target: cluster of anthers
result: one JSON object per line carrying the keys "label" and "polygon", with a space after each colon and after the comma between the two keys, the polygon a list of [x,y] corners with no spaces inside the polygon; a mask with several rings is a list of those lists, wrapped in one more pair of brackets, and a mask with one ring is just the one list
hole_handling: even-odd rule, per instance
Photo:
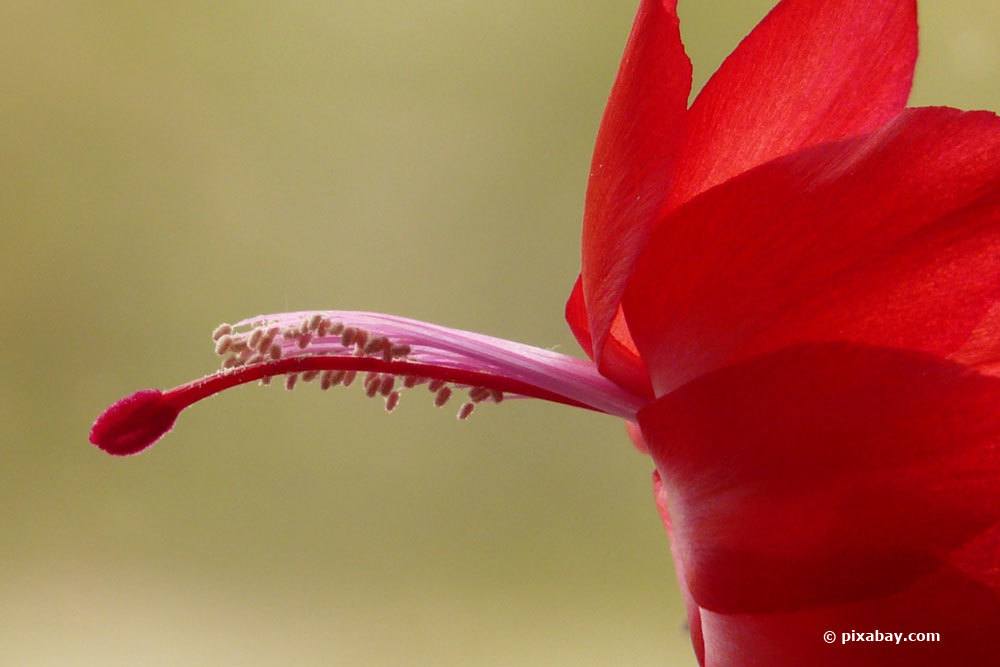
{"label": "cluster of anthers", "polygon": [[590,362],[545,349],[475,333],[386,314],[357,311],[307,311],[260,316],[217,327],[212,335],[216,351],[223,359],[220,371],[167,390],[143,389],[112,404],[95,422],[91,430],[91,442],[112,454],[130,456],[150,446],[172,428],[179,414],[190,406],[230,388],[257,381],[268,385],[274,377],[284,377],[285,388],[292,389],[300,383],[317,381],[322,390],[354,384],[360,377],[366,396],[383,398],[388,412],[397,408],[402,392],[426,385],[432,394],[434,404],[441,408],[458,390],[468,393],[456,416],[466,420],[478,404],[514,398],[534,398],[592,410],[633,420],[644,400],[603,377]]}
{"label": "cluster of anthers", "polygon": [[[352,326],[318,313],[313,313],[292,324],[263,320],[242,322],[235,325],[223,323],[214,330],[212,336],[216,353],[223,358],[221,366],[223,371],[290,358],[313,356],[338,356],[371,357],[387,362],[408,361],[413,350],[410,344],[394,342],[386,336],[359,326]],[[497,389],[479,386],[451,383],[439,378],[432,378],[411,374],[398,375],[391,372],[365,371],[361,385],[368,398],[384,398],[386,411],[391,412],[398,406],[403,391],[426,385],[433,397],[434,406],[443,407],[457,391],[467,391],[467,399],[461,406],[456,415],[459,420],[467,419],[479,403],[489,401],[499,403],[504,400],[504,393]],[[343,369],[319,370],[313,370],[283,372],[285,389],[292,390],[300,383],[317,382],[323,391],[339,386],[349,387],[354,383],[360,371]],[[273,375],[263,375],[259,381],[263,385],[270,385]]]}

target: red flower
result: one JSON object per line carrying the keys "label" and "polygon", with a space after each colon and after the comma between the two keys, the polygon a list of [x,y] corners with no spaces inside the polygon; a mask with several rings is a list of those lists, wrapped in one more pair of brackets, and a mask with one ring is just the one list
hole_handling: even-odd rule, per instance
{"label": "red flower", "polygon": [[[913,1],[785,0],[744,40],[687,110],[690,70],[679,39],[674,2],[643,2],[598,139],[585,223],[582,279],[566,310],[571,326],[607,375],[635,389],[647,376],[657,399],[639,412],[639,422],[657,466],[657,495],[686,591],[694,645],[704,665],[894,665],[986,664],[1000,655],[1000,331],[1000,123],[994,114],[941,108],[905,109],[916,52],[916,9]],[[940,643],[823,645],[822,634],[876,631],[940,632]]]}
{"label": "red flower", "polygon": [[690,66],[680,41],[675,0],[642,0],[598,138],[587,196],[581,275],[567,305],[566,320],[596,365],[524,345],[385,315],[338,311],[267,315],[220,327],[215,335],[224,370],[166,393],[148,389],[115,404],[95,422],[90,440],[114,454],[136,453],[170,430],[180,409],[229,386],[285,374],[287,387],[318,376],[322,388],[351,383],[356,372],[366,372],[365,390],[395,409],[403,389],[428,383],[439,406],[457,389],[469,390],[462,418],[478,403],[526,395],[625,417],[636,442],[653,456],[657,502],[671,538],[696,652],[703,665],[905,665],[988,664],[1000,654],[1000,198],[1000,121],[993,113],[906,107],[916,55],[916,9],[914,0],[785,0],[737,47],[689,108]]}

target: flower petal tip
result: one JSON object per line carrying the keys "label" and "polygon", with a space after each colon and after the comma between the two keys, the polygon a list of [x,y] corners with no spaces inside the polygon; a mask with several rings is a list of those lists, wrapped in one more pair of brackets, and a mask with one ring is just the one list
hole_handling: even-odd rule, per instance
{"label": "flower petal tip", "polygon": [[136,454],[151,446],[171,429],[179,413],[179,409],[172,404],[159,389],[144,389],[119,400],[107,408],[95,421],[90,430],[90,442],[109,454],[117,456],[127,456]]}

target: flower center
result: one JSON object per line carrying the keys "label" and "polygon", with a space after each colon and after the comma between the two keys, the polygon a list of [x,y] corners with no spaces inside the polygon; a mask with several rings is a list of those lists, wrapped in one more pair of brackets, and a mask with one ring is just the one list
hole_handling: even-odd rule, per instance
{"label": "flower center", "polygon": [[167,391],[143,390],[112,405],[93,424],[90,441],[112,454],[131,455],[145,449],[169,431],[181,410],[209,396],[232,387],[254,381],[269,384],[274,376],[283,376],[285,387],[290,390],[300,383],[317,381],[322,390],[358,383],[367,396],[383,398],[387,411],[394,411],[406,391],[427,387],[436,406],[444,406],[457,392],[467,394],[457,413],[458,419],[467,419],[479,403],[499,403],[508,398],[537,398],[632,419],[643,401],[600,375],[590,362],[551,351],[480,334],[383,314],[349,311],[287,313],[263,316],[218,326],[212,334],[216,353],[223,357],[220,371]]}

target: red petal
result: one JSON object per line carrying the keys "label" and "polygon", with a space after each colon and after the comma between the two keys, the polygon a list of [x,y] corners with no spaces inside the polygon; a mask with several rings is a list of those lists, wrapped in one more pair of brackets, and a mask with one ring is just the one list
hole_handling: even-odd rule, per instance
{"label": "red petal", "polygon": [[589,358],[593,359],[593,346],[589,326],[588,315],[583,295],[582,278],[578,276],[575,282],[565,307],[565,319],[578,343]]}
{"label": "red petal", "polygon": [[690,88],[691,67],[681,43],[675,0],[642,0],[600,128],[593,157],[585,208],[582,250],[582,278],[596,358],[601,358],[635,256],[641,251],[652,223],[662,208],[678,143],[682,137],[682,124]]}
{"label": "red petal", "polygon": [[631,421],[626,421],[625,424],[627,434],[638,451],[643,454],[649,454],[649,449],[643,438],[640,426],[636,423]]}
{"label": "red petal", "polygon": [[[945,638],[952,664],[983,664],[960,660],[982,646],[967,640],[978,632],[994,643],[1000,635],[1000,543],[996,529],[1000,513],[1000,381],[926,354],[842,344],[823,344],[791,348],[704,376],[640,411],[643,434],[664,480],[676,550],[691,596],[700,608],[708,664],[737,664],[714,656],[716,651],[738,651],[740,647],[722,645],[737,640],[747,649],[754,647],[752,634],[717,630],[717,622],[744,628],[776,618],[840,619],[834,631],[868,628],[952,632]],[[821,635],[778,637],[771,628],[776,655],[782,641],[810,649],[802,655],[822,655]],[[954,612],[964,600],[978,616]],[[807,664],[769,661],[765,654],[757,664]]]}
{"label": "red petal", "polygon": [[632,332],[649,369],[657,394],[662,394],[707,371],[797,342],[835,340],[918,349],[978,363],[997,351],[1000,317],[988,319],[1000,296],[1000,120],[991,113],[935,108],[910,110],[873,135],[818,147],[766,164],[703,194],[665,220],[651,237],[626,293],[625,309]]}
{"label": "red petal", "polygon": [[[705,650],[701,622],[701,609],[694,600],[687,586],[683,564],[676,550],[668,509],[666,492],[659,471],[654,470],[653,477],[654,500],[664,526],[669,538],[679,584],[687,611],[688,624],[694,650],[700,665],[705,665]],[[638,447],[640,442],[647,453],[648,449],[640,433],[634,436],[630,423],[629,434]]]}
{"label": "red petal", "polygon": [[[639,355],[620,309],[606,340],[598,367],[601,374],[627,390],[638,396],[649,398],[653,396],[652,389],[645,363]],[[582,289],[582,280],[578,277],[565,308],[565,317],[577,341],[592,360],[594,355],[588,320],[588,316]]]}
{"label": "red petal", "polygon": [[[731,615],[699,610],[707,666],[756,665],[771,667],[922,667],[940,667],[946,665],[993,665],[1000,654],[1000,606],[996,588],[987,588],[947,565],[897,594],[861,603],[839,605],[792,613]],[[939,632],[940,641],[902,641],[897,645],[895,638],[873,642],[844,641],[852,632],[873,633],[877,630],[882,633],[897,632],[908,638],[910,632]],[[1000,530],[995,529],[980,547],[983,556],[991,558],[994,566],[1000,553]],[[823,636],[826,631],[834,632],[834,644],[826,644]]]}
{"label": "red petal", "polygon": [[904,107],[909,94],[917,51],[916,0],[784,0],[745,38],[699,94],[688,116],[688,140],[681,154],[670,197],[671,208],[747,169],[802,148],[874,130],[897,115]]}

